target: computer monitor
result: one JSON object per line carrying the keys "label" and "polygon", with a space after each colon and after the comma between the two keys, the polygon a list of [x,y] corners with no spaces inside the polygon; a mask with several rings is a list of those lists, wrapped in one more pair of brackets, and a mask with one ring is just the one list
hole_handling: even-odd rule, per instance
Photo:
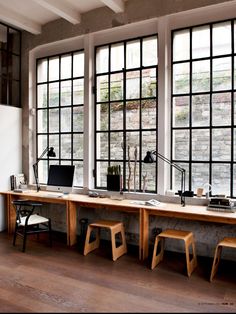
{"label": "computer monitor", "polygon": [[46,190],[51,191],[57,191],[59,192],[68,193],[72,192],[74,176],[75,165],[50,165]]}

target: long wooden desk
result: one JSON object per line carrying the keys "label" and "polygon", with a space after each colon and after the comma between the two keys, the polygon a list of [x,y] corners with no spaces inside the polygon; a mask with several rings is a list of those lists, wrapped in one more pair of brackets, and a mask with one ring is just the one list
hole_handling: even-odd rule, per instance
{"label": "long wooden desk", "polygon": [[180,204],[168,203],[160,203],[160,205],[153,207],[149,207],[145,206],[142,211],[142,223],[143,237],[142,235],[143,242],[141,246],[143,250],[142,257],[143,260],[148,257],[149,241],[149,219],[150,215],[166,217],[171,218],[177,218],[190,220],[194,221],[195,220],[199,221],[212,222],[227,224],[236,224],[236,213],[221,212],[209,211],[207,210],[207,206],[193,205],[187,205],[183,208]]}
{"label": "long wooden desk", "polygon": [[22,193],[16,193],[12,191],[4,192],[0,192],[0,194],[4,195],[6,200],[7,214],[7,220],[8,232],[11,233],[14,231],[15,223],[15,209],[11,202],[15,199],[27,199],[37,201],[44,203],[61,204],[66,207],[67,244],[70,246],[75,245],[77,241],[77,228],[78,218],[77,211],[79,207],[103,209],[113,211],[120,211],[128,213],[133,213],[139,215],[139,259],[143,260],[148,257],[149,237],[149,219],[150,215],[184,219],[228,224],[236,224],[236,213],[230,213],[207,211],[206,206],[194,205],[187,205],[183,208],[180,204],[168,203],[161,203],[157,206],[148,206],[141,204],[134,204],[132,200],[125,199],[121,200],[116,200],[109,198],[93,198],[86,195],[78,194],[70,194],[63,198],[50,197],[50,192],[46,191],[38,191],[33,190]]}
{"label": "long wooden desk", "polygon": [[15,223],[15,209],[13,205],[12,206],[12,201],[16,199],[25,199],[37,201],[44,203],[60,204],[65,205],[66,209],[67,242],[69,246],[76,244],[77,240],[77,208],[82,206],[88,208],[97,208],[110,210],[115,211],[120,211],[128,213],[133,213],[139,215],[139,258],[142,259],[142,245],[143,241],[142,236],[143,236],[142,221],[142,208],[140,208],[140,205],[133,204],[130,200],[122,199],[124,200],[115,200],[108,198],[93,198],[86,195],[78,194],[70,194],[65,197],[56,198],[54,197],[50,197],[50,192],[46,191],[41,191],[37,192],[34,190],[21,193],[16,193],[12,191],[4,192],[0,192],[0,193],[6,197],[7,219],[8,232],[11,233],[14,231]]}

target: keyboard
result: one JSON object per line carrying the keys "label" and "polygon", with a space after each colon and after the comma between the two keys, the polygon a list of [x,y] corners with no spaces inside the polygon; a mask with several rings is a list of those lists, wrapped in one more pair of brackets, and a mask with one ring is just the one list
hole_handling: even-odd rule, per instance
{"label": "keyboard", "polygon": [[236,208],[235,207],[219,206],[209,206],[208,204],[207,210],[210,211],[222,212],[233,213],[236,211]]}
{"label": "keyboard", "polygon": [[42,195],[45,197],[58,198],[63,196],[65,194],[61,193],[55,192],[57,193],[46,193]]}

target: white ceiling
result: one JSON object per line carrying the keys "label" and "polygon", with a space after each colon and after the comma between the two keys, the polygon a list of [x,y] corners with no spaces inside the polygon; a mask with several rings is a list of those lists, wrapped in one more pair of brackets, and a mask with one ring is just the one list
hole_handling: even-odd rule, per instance
{"label": "white ceiling", "polygon": [[128,0],[19,0],[0,0],[0,21],[7,24],[34,34],[40,34],[42,26],[47,23],[57,19],[62,18],[73,24],[80,24],[81,14],[101,7],[107,7],[115,13],[119,13],[124,11],[124,2]]}

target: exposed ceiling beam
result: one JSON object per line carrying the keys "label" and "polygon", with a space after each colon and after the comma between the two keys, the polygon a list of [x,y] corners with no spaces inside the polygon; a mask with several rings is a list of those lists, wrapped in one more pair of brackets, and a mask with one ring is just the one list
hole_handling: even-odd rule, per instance
{"label": "exposed ceiling beam", "polygon": [[1,5],[0,6],[0,20],[1,20],[6,23],[12,25],[14,25],[14,27],[19,28],[34,34],[40,34],[41,32],[41,25],[35,22],[34,22],[26,17],[15,12]]}
{"label": "exposed ceiling beam", "polygon": [[43,7],[49,10],[53,13],[68,21],[73,24],[81,23],[80,22],[81,18],[79,13],[74,9],[70,7],[69,7],[68,3],[66,4],[64,0],[33,0]]}
{"label": "exposed ceiling beam", "polygon": [[116,13],[119,13],[124,12],[125,7],[124,5],[124,1],[122,0],[100,0],[113,11]]}

